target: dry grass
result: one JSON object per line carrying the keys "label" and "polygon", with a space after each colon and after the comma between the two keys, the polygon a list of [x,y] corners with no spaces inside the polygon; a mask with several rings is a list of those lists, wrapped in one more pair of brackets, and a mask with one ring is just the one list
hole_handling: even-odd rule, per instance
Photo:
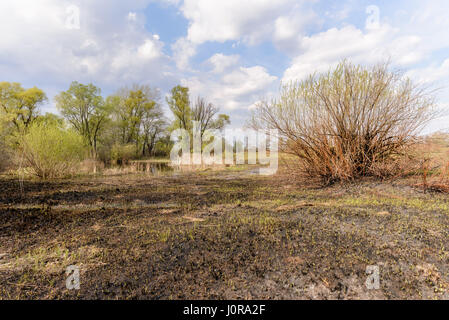
{"label": "dry grass", "polygon": [[419,187],[427,191],[440,192],[449,193],[449,134],[438,132],[426,137],[423,143],[418,146],[415,151],[416,153],[421,155],[420,167],[416,174],[420,181],[415,186]]}
{"label": "dry grass", "polygon": [[[299,183],[289,172],[268,178],[226,168],[222,171],[207,171],[202,174],[185,172],[175,176],[151,177],[135,174],[104,177],[85,176],[67,181],[24,181],[24,197],[17,194],[17,181],[1,179],[0,211],[0,299],[421,299],[448,299],[449,280],[448,221],[449,204],[446,195],[425,193],[409,187],[406,181],[388,182],[360,181],[356,184],[337,184],[324,188],[312,188],[309,180]],[[81,290],[70,291],[65,288],[65,268],[70,265],[78,265],[81,271]],[[369,291],[365,286],[367,265],[379,265],[381,272],[381,289]]]}

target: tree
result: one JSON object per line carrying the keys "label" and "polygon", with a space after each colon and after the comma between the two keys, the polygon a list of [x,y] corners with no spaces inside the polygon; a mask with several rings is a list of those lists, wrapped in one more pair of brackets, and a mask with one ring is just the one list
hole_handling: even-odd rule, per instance
{"label": "tree", "polygon": [[198,123],[201,136],[203,136],[205,131],[209,129],[215,129],[220,130],[230,123],[229,116],[222,114],[215,118],[219,111],[219,109],[212,104],[207,102],[204,98],[198,97],[193,108],[190,105],[189,89],[178,85],[171,90],[171,95],[167,98],[167,102],[174,116],[175,120],[170,130],[180,129],[184,129],[191,132],[193,128],[192,120]]}
{"label": "tree", "polygon": [[180,129],[184,129],[190,131],[191,127],[192,111],[190,106],[189,89],[178,85],[171,90],[171,95],[166,100],[173,114],[175,119],[173,124],[171,130]]}
{"label": "tree", "polygon": [[61,117],[52,113],[46,113],[45,115],[41,115],[35,118],[34,123],[48,125],[52,125],[62,127],[65,125],[65,121],[64,118]]}
{"label": "tree", "polygon": [[143,116],[142,121],[142,141],[143,147],[142,152],[142,156],[149,155],[150,157],[153,153],[156,141],[159,135],[166,129],[167,123],[164,117],[160,104],[157,103],[154,108],[146,111]]}
{"label": "tree", "polygon": [[7,169],[11,161],[10,145],[9,147],[6,142],[7,131],[5,128],[5,122],[1,117],[0,119],[0,151],[1,149],[0,158],[0,172],[2,172],[6,169]]}
{"label": "tree", "polygon": [[373,174],[377,166],[390,163],[408,152],[406,150],[416,142],[420,131],[433,116],[434,99],[430,93],[416,85],[397,72],[389,72],[387,64],[380,64],[373,67],[356,66],[345,61],[326,74],[314,75],[303,81],[284,86],[278,99],[260,104],[253,115],[252,126],[260,129],[273,128],[278,129],[281,140],[284,141],[284,151],[295,155],[301,160],[298,164],[311,176],[318,176],[328,183],[339,180],[346,180]]}
{"label": "tree", "polygon": [[18,83],[0,82],[0,107],[2,115],[2,119],[6,124],[9,123],[12,125],[12,134],[16,136],[25,132],[38,115],[38,107],[48,99],[42,90],[35,87],[29,89],[25,89]]}
{"label": "tree", "polygon": [[113,96],[107,98],[108,104],[113,105],[113,118],[119,131],[119,139],[121,144],[127,144],[134,143],[137,151],[141,142],[143,145],[143,153],[145,150],[145,146],[148,142],[150,137],[150,132],[155,121],[158,117],[162,117],[162,112],[158,103],[159,97],[159,91],[146,86],[134,85],[131,89],[125,88],[120,89],[118,93]]}
{"label": "tree", "polygon": [[192,120],[198,122],[198,130],[200,134],[202,140],[206,130],[222,130],[226,125],[230,123],[229,116],[224,114],[220,114],[216,119],[215,117],[220,110],[211,103],[207,103],[204,98],[198,97],[195,105],[192,111]]}
{"label": "tree", "polygon": [[99,135],[105,124],[110,113],[108,106],[104,101],[101,95],[101,90],[92,84],[85,85],[74,81],[68,90],[57,95],[55,99],[58,108],[63,116],[85,140],[89,147],[91,155],[96,159],[97,153],[97,144]]}
{"label": "tree", "polygon": [[231,123],[229,115],[223,114],[219,114],[217,119],[212,122],[211,128],[218,130],[222,130],[228,125]]}
{"label": "tree", "polygon": [[203,137],[204,132],[212,127],[213,123],[213,119],[219,110],[215,106],[210,103],[207,103],[204,98],[198,97],[195,105],[192,111],[192,119],[198,122],[199,130],[201,137]]}

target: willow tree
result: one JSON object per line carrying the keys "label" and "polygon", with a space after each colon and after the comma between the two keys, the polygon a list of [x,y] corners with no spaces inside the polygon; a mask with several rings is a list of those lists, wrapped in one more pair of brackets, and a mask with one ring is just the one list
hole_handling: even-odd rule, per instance
{"label": "willow tree", "polygon": [[101,95],[101,90],[92,84],[85,85],[77,82],[72,82],[69,89],[61,93],[55,97],[57,107],[61,114],[85,140],[90,149],[91,156],[97,157],[98,139],[103,128],[108,119],[110,113],[110,109]]}
{"label": "willow tree", "polygon": [[253,127],[278,129],[285,152],[295,155],[301,160],[297,164],[311,176],[318,176],[327,182],[350,179],[373,174],[373,170],[381,164],[387,164],[402,156],[407,154],[408,150],[418,139],[420,131],[434,116],[433,110],[435,105],[432,93],[406,78],[399,72],[390,71],[387,64],[379,64],[371,67],[359,66],[344,61],[328,73],[312,75],[305,80],[284,85],[278,98],[268,102],[260,103],[253,115],[252,122]]}
{"label": "willow tree", "polygon": [[39,111],[38,109],[41,104],[47,100],[45,93],[40,89],[35,87],[27,89],[25,89],[18,83],[0,82],[0,108],[1,120],[6,128],[10,130],[12,135],[16,136],[19,134],[23,134],[32,123],[39,116]]}
{"label": "willow tree", "polygon": [[191,128],[192,114],[192,110],[190,105],[189,88],[180,86],[179,85],[171,89],[170,96],[166,100],[169,107],[172,112],[175,119],[172,125],[171,130],[180,129],[184,129],[190,131],[192,127]]}
{"label": "willow tree", "polygon": [[121,88],[118,92],[107,99],[108,103],[112,106],[112,116],[116,133],[115,135],[117,140],[114,142],[123,145],[135,145],[136,156],[143,144],[143,154],[145,151],[145,146],[149,145],[150,134],[154,128],[153,127],[163,115],[159,103],[159,90],[146,85],[139,85],[135,84],[130,88]]}

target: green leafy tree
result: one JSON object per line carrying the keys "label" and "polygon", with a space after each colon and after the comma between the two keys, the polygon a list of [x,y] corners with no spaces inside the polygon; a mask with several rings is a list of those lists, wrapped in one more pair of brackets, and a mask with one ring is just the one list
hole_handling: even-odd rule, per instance
{"label": "green leafy tree", "polygon": [[149,141],[150,135],[157,118],[162,117],[162,112],[158,103],[159,97],[159,91],[148,86],[144,85],[134,85],[131,89],[125,88],[120,89],[118,93],[107,98],[107,104],[111,104],[113,111],[113,120],[118,131],[118,141],[114,141],[124,145],[134,144],[136,152],[143,145],[145,151],[145,146]]}
{"label": "green leafy tree", "polygon": [[189,90],[187,87],[183,87],[178,85],[171,90],[170,95],[166,100],[173,114],[175,119],[170,130],[183,129],[191,131],[192,111],[190,105]]}
{"label": "green leafy tree", "polygon": [[65,122],[64,118],[61,117],[52,113],[47,113],[44,115],[38,116],[34,121],[34,123],[47,125],[54,124],[52,125],[63,127],[65,123]]}
{"label": "green leafy tree", "polygon": [[206,130],[222,130],[230,123],[230,119],[228,115],[222,114],[218,115],[219,109],[211,103],[206,102],[205,98],[198,97],[193,107],[190,106],[189,88],[178,85],[171,90],[171,95],[167,98],[167,102],[172,112],[175,119],[169,131],[172,131],[178,129],[184,129],[189,131],[191,136],[193,135],[193,121],[197,122],[198,127],[197,129],[202,139]]}
{"label": "green leafy tree", "polygon": [[89,147],[91,155],[96,158],[97,154],[98,140],[99,136],[107,121],[110,113],[110,110],[101,95],[101,90],[92,84],[85,85],[77,82],[73,82],[67,91],[62,92],[55,98],[57,106],[63,116],[86,141]]}
{"label": "green leafy tree", "polygon": [[5,127],[9,128],[12,135],[17,138],[21,134],[25,132],[38,115],[38,107],[48,99],[42,90],[35,87],[29,89],[25,89],[18,83],[0,82],[0,109],[2,121]]}
{"label": "green leafy tree", "polygon": [[227,125],[231,124],[229,115],[223,114],[219,114],[217,118],[212,123],[211,128],[214,129],[219,130],[223,130]]}

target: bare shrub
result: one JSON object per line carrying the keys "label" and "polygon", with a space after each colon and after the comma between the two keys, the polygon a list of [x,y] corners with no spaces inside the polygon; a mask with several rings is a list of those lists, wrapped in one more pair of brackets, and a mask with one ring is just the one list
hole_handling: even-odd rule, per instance
{"label": "bare shrub", "polygon": [[356,66],[345,61],[326,74],[314,75],[303,81],[289,84],[282,87],[279,98],[269,102],[260,103],[253,115],[251,125],[257,128],[274,128],[279,130],[283,151],[295,155],[300,159],[298,166],[311,176],[319,177],[328,183],[339,180],[350,180],[358,177],[379,174],[378,166],[390,164],[407,153],[407,149],[416,142],[420,131],[433,117],[434,100],[430,92],[412,83],[409,79],[405,79],[399,72],[390,72],[387,64],[379,64],[373,67]]}

